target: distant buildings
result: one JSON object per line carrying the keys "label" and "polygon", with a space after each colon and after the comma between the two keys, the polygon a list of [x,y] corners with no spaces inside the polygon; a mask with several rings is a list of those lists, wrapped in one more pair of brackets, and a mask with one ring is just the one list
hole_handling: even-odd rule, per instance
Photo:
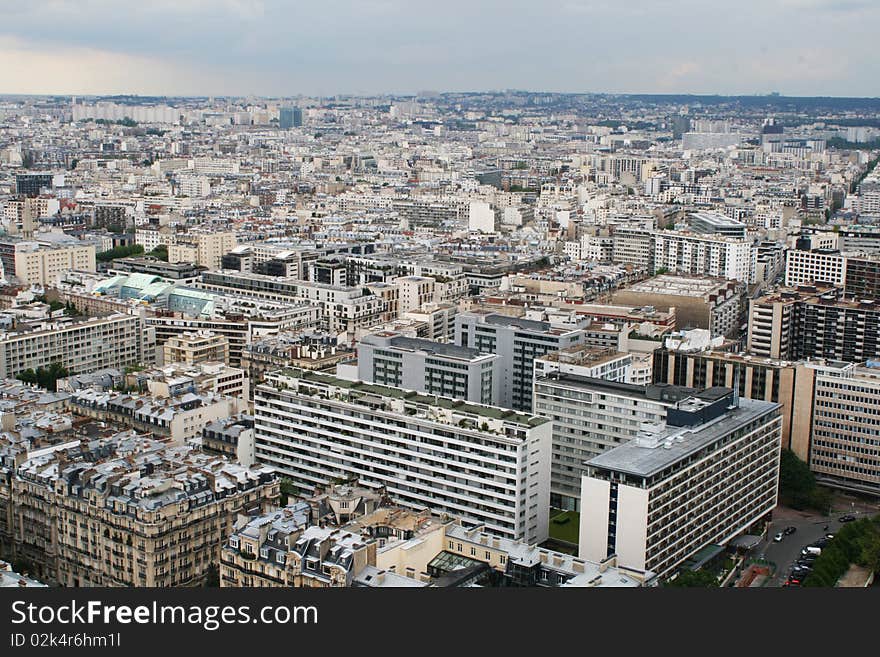
{"label": "distant buildings", "polygon": [[303,125],[303,116],[302,109],[297,107],[291,108],[281,108],[279,111],[279,129],[286,130],[295,127],[299,127]]}

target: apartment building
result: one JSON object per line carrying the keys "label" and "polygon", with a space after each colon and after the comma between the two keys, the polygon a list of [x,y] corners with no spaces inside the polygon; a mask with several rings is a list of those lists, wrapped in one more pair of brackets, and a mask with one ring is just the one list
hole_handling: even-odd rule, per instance
{"label": "apartment building", "polygon": [[163,587],[199,585],[210,565],[220,563],[220,549],[238,514],[266,512],[277,504],[280,484],[270,469],[264,467],[248,468],[184,447],[172,447],[142,436],[122,434],[113,438],[84,442],[75,441],[28,454],[26,458],[9,472],[9,501],[13,509],[13,545],[16,555],[29,560],[44,580],[66,586],[120,586]]}
{"label": "apartment building", "polygon": [[257,459],[278,469],[302,491],[327,486],[333,479],[358,477],[364,486],[385,487],[390,497],[403,506],[452,514],[483,524],[498,535],[539,543],[548,536],[551,430],[548,419],[495,407],[373,384],[349,381],[313,372],[290,370],[268,374],[266,383],[255,387],[255,438]]}
{"label": "apartment building", "polygon": [[59,319],[29,324],[15,331],[0,333],[0,378],[11,378],[25,370],[46,367],[55,362],[60,363],[71,373],[85,373],[108,368],[122,368],[128,365],[153,362],[155,358],[155,335],[139,316],[116,314],[109,316],[81,320]]}
{"label": "apartment building", "polygon": [[809,365],[815,371],[814,398],[812,418],[812,436],[808,461],[811,469],[821,483],[858,492],[880,495],[880,372],[876,361],[868,361],[867,366],[833,361],[824,361]]}
{"label": "apartment building", "polygon": [[226,418],[219,419],[206,424],[202,431],[202,448],[205,452],[221,454],[233,461],[237,462],[246,467],[250,467],[255,463],[254,446],[254,421],[253,416],[242,413]]}
{"label": "apartment building", "polygon": [[27,241],[15,243],[14,272],[15,276],[27,285],[49,286],[58,280],[67,272],[72,270],[96,272],[95,246],[90,244],[71,244],[40,241]]}
{"label": "apartment building", "polygon": [[653,231],[652,236],[653,262],[653,274],[662,268],[673,273],[716,277],[748,283],[750,277],[751,243],[745,240],[721,236],[713,236],[687,232],[669,231]]}
{"label": "apartment building", "polygon": [[566,348],[556,352],[551,352],[541,357],[534,359],[534,368],[533,375],[535,380],[547,375],[551,372],[558,372],[611,381],[630,383],[633,360],[633,354],[619,352],[611,348],[594,347],[584,344]]}
{"label": "apartment building", "polygon": [[839,288],[801,286],[798,290],[785,289],[751,300],[749,318],[748,351],[757,356],[796,361],[811,358],[821,358],[851,362],[859,362],[880,357],[880,305],[874,300],[847,300]]}
{"label": "apartment building", "polygon": [[203,362],[212,362],[229,363],[229,341],[225,336],[206,331],[199,331],[195,332],[186,332],[168,338],[162,346],[163,360],[164,364],[179,363],[190,365]]}
{"label": "apartment building", "polygon": [[180,392],[177,396],[166,397],[84,389],[72,393],[68,401],[70,409],[76,414],[104,421],[111,421],[138,431],[149,432],[176,445],[183,445],[201,436],[203,428],[210,422],[233,415],[238,410],[236,400],[211,393]]}
{"label": "apartment building", "polygon": [[500,406],[526,411],[532,410],[532,387],[534,359],[584,342],[585,337],[583,328],[586,322],[562,325],[549,322],[523,319],[489,312],[473,311],[456,315],[455,340],[457,345],[474,348],[484,353],[491,353],[499,355],[500,387],[501,393]]}
{"label": "apartment building", "polygon": [[551,503],[552,507],[578,511],[581,503],[581,478],[584,462],[636,437],[643,422],[660,422],[665,420],[667,410],[677,401],[693,393],[692,389],[667,385],[640,386],[577,375],[560,371],[550,371],[544,376],[536,377],[534,384],[534,412],[552,421]]}
{"label": "apartment building", "polygon": [[713,388],[679,402],[668,410],[665,422],[644,424],[637,438],[589,460],[582,481],[579,556],[592,561],[616,555],[620,565],[656,572],[660,578],[667,578],[690,557],[708,546],[723,546],[766,521],[777,502],[780,448],[781,420],[777,404],[736,398],[733,390]]}
{"label": "apartment building", "polygon": [[357,345],[356,380],[403,388],[420,392],[485,404],[497,404],[500,399],[499,357],[472,348],[408,337],[392,332],[384,332],[364,336]]}
{"label": "apartment building", "polygon": [[178,236],[175,244],[169,245],[168,250],[168,263],[188,262],[212,269],[220,269],[222,264],[222,258],[237,246],[236,234],[232,232],[217,232],[215,233],[198,233],[190,234],[185,237]]}

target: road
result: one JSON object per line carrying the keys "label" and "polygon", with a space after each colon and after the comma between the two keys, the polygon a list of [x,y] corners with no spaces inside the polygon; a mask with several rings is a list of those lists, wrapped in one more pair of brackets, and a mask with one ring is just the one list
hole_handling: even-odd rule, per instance
{"label": "road", "polygon": [[[787,578],[792,566],[805,546],[824,536],[826,532],[824,528],[827,524],[829,533],[834,533],[842,526],[837,517],[848,513],[858,518],[874,513],[855,508],[849,511],[843,510],[839,506],[829,517],[814,513],[796,511],[780,507],[775,510],[766,539],[753,549],[752,554],[757,557],[766,559],[776,565],[776,570],[772,578],[767,582],[765,586],[780,587]],[[788,526],[794,526],[797,530],[794,534],[786,536],[778,543],[773,542],[773,536]]]}

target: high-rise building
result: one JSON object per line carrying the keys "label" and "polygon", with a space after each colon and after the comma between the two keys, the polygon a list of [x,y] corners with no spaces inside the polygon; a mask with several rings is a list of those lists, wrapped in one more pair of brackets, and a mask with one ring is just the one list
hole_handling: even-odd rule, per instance
{"label": "high-rise building", "polygon": [[255,453],[257,461],[273,466],[304,492],[327,486],[335,479],[356,479],[370,488],[384,487],[396,504],[459,516],[471,522],[485,523],[488,532],[537,544],[548,537],[551,439],[551,422],[545,418],[446,397],[430,396],[397,388],[350,381],[318,373],[299,370],[282,370],[268,374],[265,383],[255,387]]}
{"label": "high-rise building", "polygon": [[553,421],[553,457],[551,467],[551,503],[553,507],[578,511],[581,505],[581,479],[586,461],[636,437],[642,422],[664,422],[667,409],[677,401],[691,395],[695,390],[677,386],[659,385],[640,386],[560,372],[549,372],[545,376],[537,377],[534,384],[534,412]]}
{"label": "high-rise building", "polygon": [[24,173],[22,174],[16,174],[15,181],[16,194],[20,194],[29,197],[35,197],[39,195],[43,188],[52,188],[54,175],[50,173]]}
{"label": "high-rise building", "polygon": [[590,560],[616,555],[621,565],[655,572],[664,579],[704,548],[723,546],[739,536],[757,529],[776,506],[779,472],[781,420],[777,403],[738,399],[732,390],[714,388],[682,401],[668,409],[665,423],[644,424],[636,439],[587,461],[581,489],[579,557]]}
{"label": "high-rise building", "polygon": [[530,412],[532,406],[533,365],[535,358],[585,342],[584,328],[586,320],[571,324],[560,325],[542,321],[529,320],[492,313],[473,311],[457,314],[456,319],[455,338],[456,344],[477,349],[482,352],[498,354],[500,361],[501,406]]}
{"label": "high-rise building", "polygon": [[279,112],[279,128],[285,130],[295,127],[301,127],[303,124],[303,118],[302,109],[297,107],[291,108],[281,108]]}

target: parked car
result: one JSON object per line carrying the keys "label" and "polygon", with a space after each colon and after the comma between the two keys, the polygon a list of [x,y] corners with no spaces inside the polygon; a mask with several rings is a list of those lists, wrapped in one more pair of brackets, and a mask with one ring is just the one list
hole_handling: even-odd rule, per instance
{"label": "parked car", "polygon": [[840,517],[839,518],[839,522],[844,523],[854,521],[856,520],[855,516],[847,514]]}
{"label": "parked car", "polygon": [[834,538],[834,534],[829,533],[825,535],[826,540],[827,539],[830,540]]}
{"label": "parked car", "polygon": [[817,547],[821,548],[826,547],[828,543],[828,539],[824,538],[822,538],[810,544],[811,547]]}
{"label": "parked car", "polygon": [[797,531],[796,527],[792,526],[787,526],[783,531],[784,535],[789,535],[793,534]]}
{"label": "parked car", "polygon": [[784,536],[783,532],[780,532],[776,533],[773,539],[774,542],[780,542],[783,540]]}
{"label": "parked car", "polygon": [[801,554],[805,556],[808,555],[814,555],[819,556],[822,551],[820,547],[811,546],[807,546],[802,550]]}

